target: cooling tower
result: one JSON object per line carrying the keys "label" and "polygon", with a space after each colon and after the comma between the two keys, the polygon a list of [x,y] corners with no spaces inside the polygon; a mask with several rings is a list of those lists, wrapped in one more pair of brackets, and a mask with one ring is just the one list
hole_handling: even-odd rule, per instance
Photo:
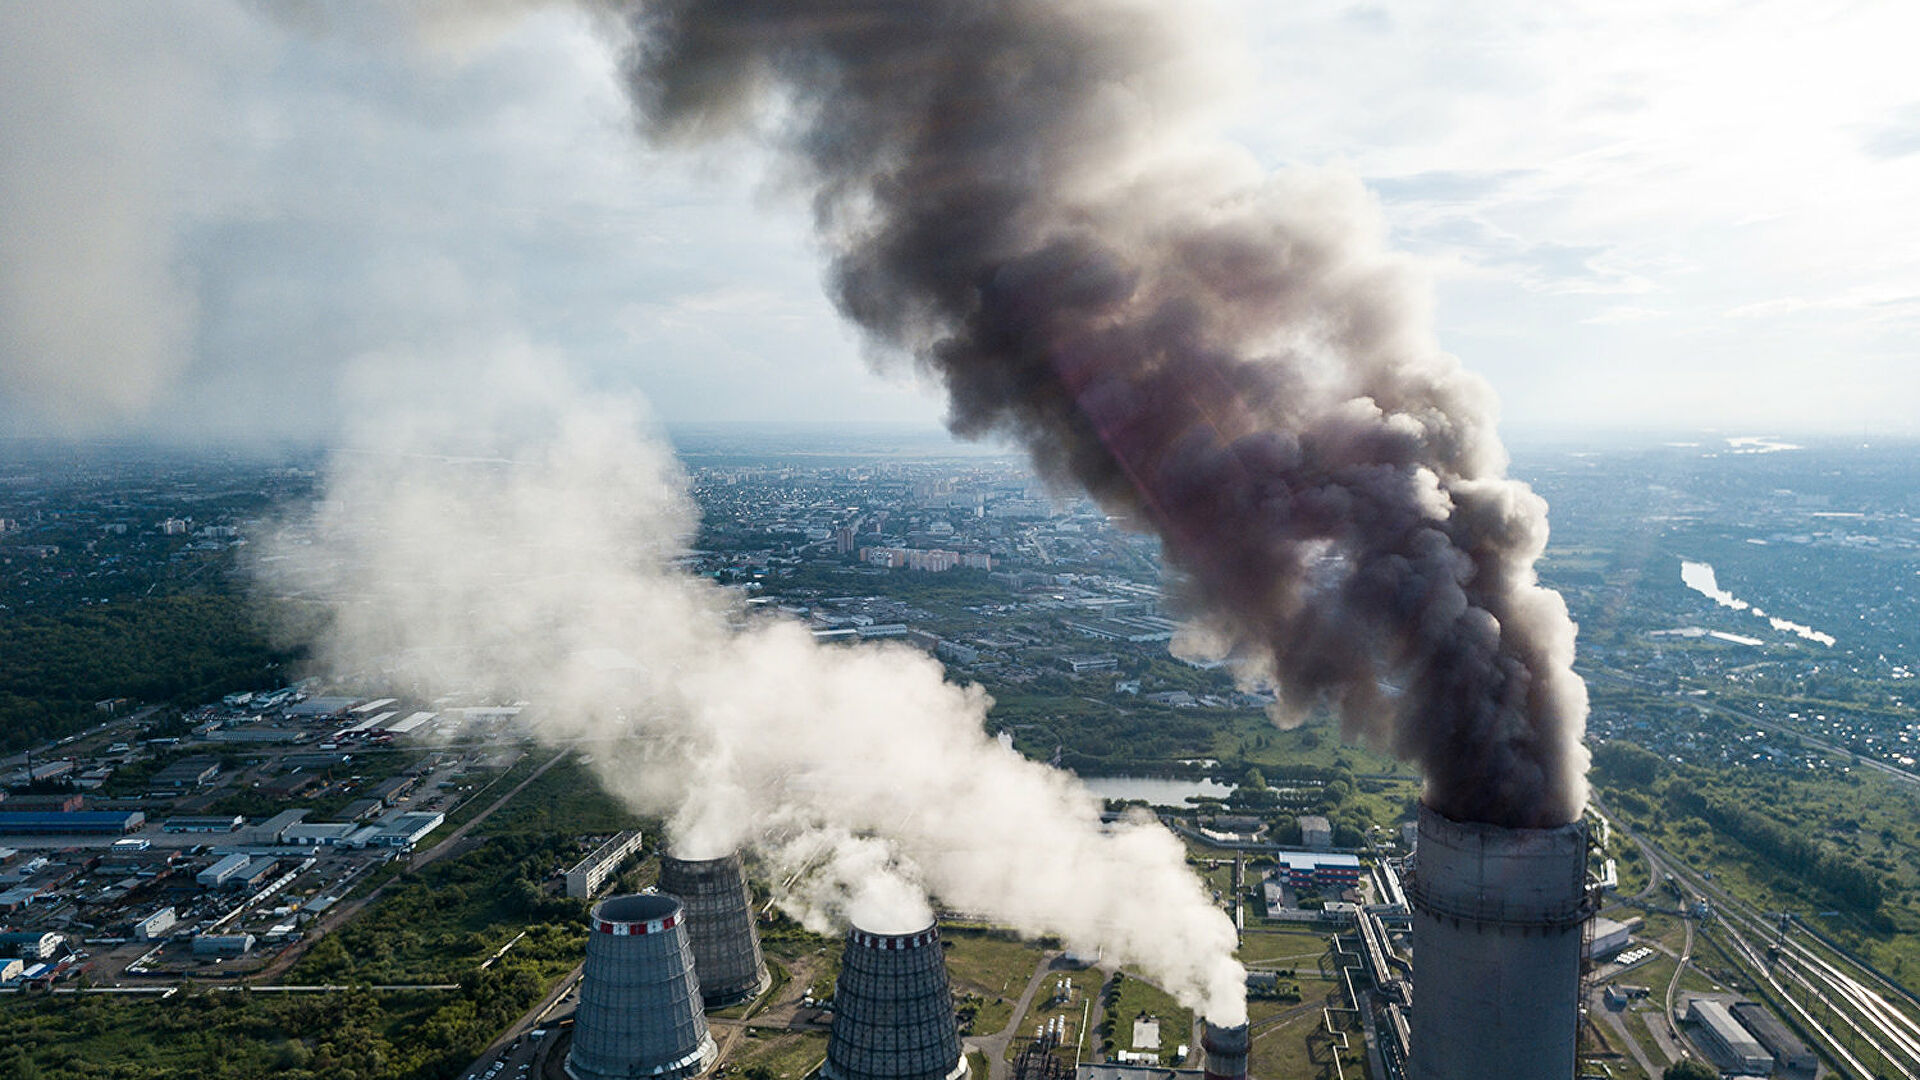
{"label": "cooling tower", "polygon": [[701,860],[662,857],[659,890],[680,899],[685,906],[687,932],[704,1001],[708,1007],[722,1007],[756,996],[768,986],[768,973],[763,960],[740,857],[737,852],[720,858]]}
{"label": "cooling tower", "polygon": [[566,1072],[577,1080],[683,1080],[701,1074],[712,1065],[717,1052],[700,1006],[700,992],[683,922],[684,906],[672,897],[654,892],[605,899],[592,913],[572,1045],[566,1061]]}
{"label": "cooling tower", "polygon": [[1413,1002],[1409,1080],[1568,1080],[1575,1075],[1582,924],[1590,912],[1585,882],[1586,830],[1580,822],[1549,829],[1513,829],[1451,820],[1422,806],[1415,865],[1407,890],[1413,907]]}
{"label": "cooling tower", "polygon": [[834,999],[834,1013],[826,1061],[820,1072],[824,1080],[961,1080],[969,1071],[961,1046],[943,950],[934,925],[919,931],[901,934],[876,934],[855,927],[849,931]]}
{"label": "cooling tower", "polygon": [[1247,1025],[1221,1026],[1210,1021],[1205,1024],[1202,1041],[1205,1052],[1204,1072],[1205,1080],[1247,1080],[1249,1044],[1249,1029]]}

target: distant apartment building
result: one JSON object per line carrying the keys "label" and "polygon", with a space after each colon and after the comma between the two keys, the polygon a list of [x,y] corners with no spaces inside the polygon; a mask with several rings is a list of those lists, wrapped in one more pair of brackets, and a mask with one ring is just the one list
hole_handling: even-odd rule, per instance
{"label": "distant apartment building", "polygon": [[858,550],[859,561],[869,565],[890,569],[904,569],[923,572],[945,572],[960,567],[991,570],[991,556],[979,553],[961,553],[944,549],[926,549],[899,547],[865,547]]}
{"label": "distant apartment building", "polygon": [[565,873],[566,893],[570,898],[581,899],[590,898],[611,877],[615,874],[626,859],[640,849],[643,835],[639,830],[629,830],[616,834]]}

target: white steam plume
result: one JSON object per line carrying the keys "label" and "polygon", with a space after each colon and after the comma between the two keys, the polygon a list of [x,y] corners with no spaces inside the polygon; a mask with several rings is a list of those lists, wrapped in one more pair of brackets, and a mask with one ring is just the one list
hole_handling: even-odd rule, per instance
{"label": "white steam plume", "polygon": [[1230,920],[1208,901],[1173,835],[1149,819],[1102,828],[1094,798],[1070,776],[1008,753],[984,733],[985,694],[946,681],[939,663],[906,646],[821,647],[794,621],[748,615],[726,591],[674,568],[696,518],[679,469],[667,450],[644,437],[632,406],[577,394],[552,358],[526,348],[504,350],[469,379],[471,401],[391,391],[375,396],[410,404],[369,421],[368,436],[381,452],[337,455],[315,520],[266,545],[259,567],[269,589],[342,600],[323,652],[336,671],[375,671],[425,692],[468,691],[529,698],[535,735],[552,742],[589,738],[602,783],[642,811],[669,816],[681,850],[696,857],[747,844],[797,881],[781,902],[815,927],[850,919],[877,931],[915,930],[929,921],[926,896],[1140,966],[1185,1003],[1229,1024],[1244,1015],[1243,979]]}

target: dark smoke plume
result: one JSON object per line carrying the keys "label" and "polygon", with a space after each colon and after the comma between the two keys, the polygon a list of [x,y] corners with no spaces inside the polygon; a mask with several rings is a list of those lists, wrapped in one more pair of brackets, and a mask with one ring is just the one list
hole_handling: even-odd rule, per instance
{"label": "dark smoke plume", "polygon": [[1281,689],[1280,720],[1325,702],[1347,728],[1423,767],[1429,804],[1449,817],[1512,826],[1554,826],[1576,818],[1585,800],[1584,686],[1571,671],[1574,629],[1559,595],[1538,586],[1533,566],[1546,541],[1545,503],[1505,473],[1490,391],[1433,344],[1421,291],[1382,249],[1375,213],[1356,183],[1332,177],[1264,176],[1231,148],[1195,135],[1193,88],[1210,55],[1185,43],[1190,5],[1077,0],[656,0],[639,9],[628,76],[647,133],[662,143],[755,131],[783,150],[793,180],[810,192],[837,303],[886,352],[910,354],[946,383],[956,434],[1017,436],[1048,475],[1080,484],[1110,510],[1155,529],[1183,580],[1188,613],[1245,677],[1269,677]]}

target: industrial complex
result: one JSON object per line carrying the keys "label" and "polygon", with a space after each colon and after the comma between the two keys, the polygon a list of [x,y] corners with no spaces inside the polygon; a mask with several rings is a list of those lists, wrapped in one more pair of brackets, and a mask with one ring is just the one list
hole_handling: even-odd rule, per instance
{"label": "industrial complex", "polygon": [[[448,822],[474,815],[471,772],[513,761],[496,750],[520,706],[414,708],[397,700],[289,695],[260,713],[258,699],[212,709],[197,735],[63,761],[60,775],[92,778],[150,762],[136,793],[94,786],[43,794],[48,762],[31,762],[0,818],[0,989],[23,993],[96,981],[121,992],[212,979],[249,979],[328,931],[343,901],[381,868],[458,839]],[[807,1072],[827,1080],[1280,1080],[1254,1066],[1274,1008],[1243,1025],[1169,1029],[1160,1015],[1099,1020],[1058,1010],[1015,1011],[999,1041],[965,1021],[979,1007],[949,979],[947,921],[900,933],[849,928],[824,981],[784,986],[761,947],[771,908],[756,899],[741,852],[680,854],[632,829],[577,837],[544,885],[548,894],[591,904],[578,974],[505,1045],[471,1067],[470,1080],[501,1080],[510,1059],[549,1080],[693,1080],[727,1065],[759,1030],[801,1033],[820,1041]],[[1198,872],[1220,872],[1219,900],[1246,936],[1289,925],[1323,939],[1338,992],[1319,1008],[1327,1045],[1343,1042],[1377,1080],[1567,1080],[1580,1074],[1592,1033],[1649,995],[1624,978],[1659,954],[1642,936],[1643,917],[1608,896],[1617,880],[1588,819],[1555,829],[1509,829],[1451,820],[1425,807],[1404,832],[1341,848],[1325,816],[1299,814],[1296,844],[1275,843],[1267,819],[1161,809],[1162,821],[1189,840]],[[1675,996],[1666,1034],[1679,1054],[1698,1057],[1731,1075],[1815,1076],[1823,1066],[1804,1020],[1734,992]],[[1089,994],[1124,978],[1117,966],[1059,949],[1034,974],[1096,970]],[[1285,973],[1256,964],[1247,975],[1255,999],[1286,1002]],[[1700,895],[1679,889],[1655,898],[1691,919],[1703,918]],[[222,811],[254,791],[281,808],[263,817]],[[456,719],[469,739],[428,738],[440,717]],[[373,749],[394,765],[361,772]]]}

